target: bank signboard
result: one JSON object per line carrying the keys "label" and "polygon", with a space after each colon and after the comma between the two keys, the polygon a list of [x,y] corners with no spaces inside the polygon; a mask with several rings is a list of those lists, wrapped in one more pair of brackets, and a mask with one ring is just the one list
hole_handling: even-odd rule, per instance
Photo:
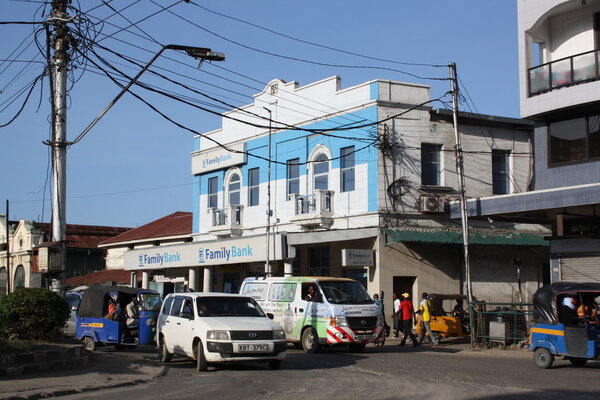
{"label": "bank signboard", "polygon": [[234,151],[230,151],[221,147],[218,147],[202,151],[203,150],[192,153],[192,174],[195,175],[217,170],[224,169],[229,167],[246,163],[245,144],[228,145],[227,148]]}
{"label": "bank signboard", "polygon": [[[266,261],[266,239],[264,235],[236,239],[201,242],[192,242],[178,245],[162,246],[131,250],[124,253],[125,270],[142,270],[220,265]],[[270,260],[283,260],[283,236],[279,234],[272,236],[270,251]]]}
{"label": "bank signboard", "polygon": [[342,249],[342,267],[358,267],[373,266],[373,249]]}

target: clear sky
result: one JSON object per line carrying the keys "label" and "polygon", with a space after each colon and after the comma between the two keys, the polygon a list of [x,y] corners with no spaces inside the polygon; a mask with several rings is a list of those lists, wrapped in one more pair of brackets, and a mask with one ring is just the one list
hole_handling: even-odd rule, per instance
{"label": "clear sky", "polygon": [[[132,90],[166,116],[202,134],[221,127],[220,112],[254,102],[252,96],[263,90],[270,80],[278,78],[304,85],[335,75],[341,76],[343,88],[378,78],[431,85],[431,98],[439,97],[450,89],[449,81],[426,78],[448,78],[448,67],[429,67],[456,62],[464,98],[460,110],[518,118],[517,1],[513,0],[385,0],[381,1],[335,0],[324,1],[240,0],[86,0],[72,5],[82,12],[71,26],[81,36],[70,75],[67,138],[72,142],[121,90],[100,68],[117,78],[119,71],[131,77],[141,70],[127,59],[144,66],[164,44],[178,44],[210,48],[226,54],[226,62],[205,63],[198,69],[198,62],[178,51],[166,51],[150,68],[173,81],[166,80],[148,71],[139,80],[192,104],[196,108],[138,87]],[[139,226],[176,211],[192,211],[191,154],[194,134],[173,124],[130,94],[126,94],[80,142],[68,148],[67,156],[67,224]],[[25,103],[32,83],[44,71],[46,35],[41,25],[1,24],[0,33],[0,125],[8,124],[23,106],[17,118],[0,131],[0,214],[5,214],[5,199],[10,200],[10,218],[49,222],[51,217],[51,177],[49,148],[42,142],[50,138],[48,78],[39,80]],[[51,8],[42,0],[1,0],[0,21],[45,21]]]}

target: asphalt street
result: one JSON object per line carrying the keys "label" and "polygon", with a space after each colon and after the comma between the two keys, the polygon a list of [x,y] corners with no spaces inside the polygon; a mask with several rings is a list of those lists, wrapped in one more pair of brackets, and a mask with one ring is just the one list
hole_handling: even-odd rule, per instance
{"label": "asphalt street", "polygon": [[[426,345],[417,348],[397,346],[397,341],[390,341],[382,348],[368,346],[364,353],[357,354],[335,349],[312,354],[290,349],[281,370],[271,371],[266,364],[245,363],[210,369],[203,373],[196,372],[193,362],[177,357],[165,367],[164,372],[153,379],[136,385],[119,385],[115,387],[66,396],[65,399],[163,399],[170,398],[179,400],[203,398],[210,399],[319,399],[343,397],[353,399],[404,399],[420,397],[431,399],[512,399],[523,398],[558,399],[572,398],[583,399],[597,399],[600,392],[600,362],[592,362],[583,368],[576,368],[566,361],[558,359],[552,369],[540,370],[533,365],[530,352],[519,350],[496,350],[472,351],[468,344],[447,343],[435,350]],[[156,357],[150,348],[137,350],[124,356],[149,362]]]}

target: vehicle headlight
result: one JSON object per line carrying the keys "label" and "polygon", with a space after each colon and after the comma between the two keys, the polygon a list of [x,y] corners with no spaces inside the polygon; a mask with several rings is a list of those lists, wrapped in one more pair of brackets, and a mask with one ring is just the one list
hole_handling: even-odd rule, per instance
{"label": "vehicle headlight", "polygon": [[335,326],[346,327],[350,326],[348,324],[347,318],[344,316],[335,316],[330,318],[330,325]]}
{"label": "vehicle headlight", "polygon": [[207,333],[207,337],[208,339],[219,340],[229,340],[230,338],[229,333],[230,332],[226,331],[212,330],[214,331],[208,331]]}
{"label": "vehicle headlight", "polygon": [[273,339],[278,340],[285,340],[286,338],[285,334],[283,330],[275,330],[277,331],[273,331]]}
{"label": "vehicle headlight", "polygon": [[377,319],[376,326],[382,326],[383,324],[383,316],[379,315]]}

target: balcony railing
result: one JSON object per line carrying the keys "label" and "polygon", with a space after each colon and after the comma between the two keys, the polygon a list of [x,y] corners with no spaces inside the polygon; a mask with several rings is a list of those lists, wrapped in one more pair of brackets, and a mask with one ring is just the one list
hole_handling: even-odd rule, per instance
{"label": "balcony railing", "polygon": [[593,81],[600,79],[600,67],[599,63],[600,53],[599,49],[592,51],[557,60],[538,66],[528,69],[529,96],[531,96],[539,94],[563,87]]}
{"label": "balcony railing", "polygon": [[333,222],[333,191],[325,190],[316,190],[313,194],[306,195],[292,194],[290,196],[292,203],[292,221],[296,222],[305,227],[311,227],[315,226],[326,227],[330,226]]}
{"label": "balcony railing", "polygon": [[210,231],[215,232],[220,232],[226,235],[235,235],[240,234],[241,230],[243,214],[243,205],[230,205],[226,208],[220,209],[213,208],[209,209],[211,216],[211,224]]}

